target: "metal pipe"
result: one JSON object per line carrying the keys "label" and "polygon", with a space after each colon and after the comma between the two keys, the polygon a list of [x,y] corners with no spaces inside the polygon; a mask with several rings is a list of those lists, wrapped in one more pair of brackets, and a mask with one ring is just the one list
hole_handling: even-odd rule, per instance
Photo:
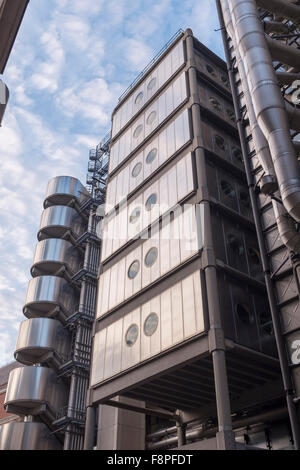
{"label": "metal pipe", "polygon": [[[297,231],[294,220],[291,218],[284,208],[282,204],[278,203],[277,201],[273,199],[272,202],[275,216],[280,237],[285,245],[287,246],[289,250],[295,252],[293,253],[300,254],[300,233]],[[275,196],[279,196],[275,194]]]}
{"label": "metal pipe", "polygon": [[229,7],[234,29],[236,33],[238,49],[244,63],[249,87],[253,103],[257,121],[268,142],[283,203],[289,213],[295,220],[300,221],[300,171],[290,134],[290,130],[283,98],[276,78],[261,22],[257,14],[255,0],[228,0]]}
{"label": "metal pipe", "polygon": [[287,33],[291,30],[290,29],[288,25],[281,22],[280,22],[269,20],[263,22],[264,29],[266,33]]}
{"label": "metal pipe", "polygon": [[237,47],[237,41],[231,18],[230,12],[227,0],[223,0],[222,3],[224,22],[227,30],[235,47],[237,66],[239,72],[246,103],[251,132],[255,145],[256,154],[263,169],[264,173],[265,173],[261,179],[260,188],[263,193],[273,193],[278,187],[275,175],[275,171],[268,143],[257,122],[253,106],[246,75],[245,68]]}
{"label": "metal pipe", "polygon": [[300,154],[300,141],[293,141],[293,144],[296,152],[299,157]]}
{"label": "metal pipe", "polygon": [[277,15],[282,16],[291,20],[296,21],[300,21],[300,7],[291,3],[287,2],[284,0],[256,0],[257,6],[274,13]]}
{"label": "metal pipe", "polygon": [[228,47],[222,9],[220,0],[216,0],[217,7],[226,59],[234,106],[237,119],[237,126],[240,139],[251,203],[261,257],[268,298],[273,325],[279,360],[291,426],[294,444],[297,451],[300,447],[300,435],[299,424],[296,407],[293,401],[293,387],[283,338],[281,332],[281,326],[279,318],[273,284],[271,279],[269,266],[265,243],[255,191],[255,187],[248,158],[248,152],[241,117],[231,61],[230,53]]}
{"label": "metal pipe", "polygon": [[[276,410],[267,411],[257,415],[243,418],[233,421],[233,428],[237,429],[249,426],[255,424],[259,424],[265,422],[270,422],[278,420],[284,418],[287,414],[287,407],[283,407]],[[186,436],[187,441],[192,440],[206,438],[214,436],[218,428],[214,427],[207,429],[195,429],[187,431]],[[181,444],[180,444],[177,436],[173,436],[147,445],[147,450],[153,450],[177,444],[179,448]]]}
{"label": "metal pipe", "polygon": [[293,106],[290,102],[286,101],[285,100],[285,105],[287,114],[288,116],[289,122],[291,129],[295,130],[300,131],[300,108],[296,106]]}
{"label": "metal pipe", "polygon": [[300,50],[295,47],[286,45],[279,41],[274,39],[267,35],[265,35],[266,42],[269,47],[270,52],[272,59],[284,63],[282,64],[287,64],[291,66],[299,68],[300,60]]}
{"label": "metal pipe", "polygon": [[300,73],[295,72],[291,72],[285,71],[287,72],[281,71],[276,71],[276,75],[279,82],[280,83],[283,85],[291,85],[294,81],[299,80],[300,80]]}

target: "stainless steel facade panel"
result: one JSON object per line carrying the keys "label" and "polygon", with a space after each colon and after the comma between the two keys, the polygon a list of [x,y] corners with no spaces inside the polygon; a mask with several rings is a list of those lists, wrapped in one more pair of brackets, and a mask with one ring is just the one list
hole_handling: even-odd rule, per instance
{"label": "stainless steel facade panel", "polygon": [[200,83],[198,87],[199,98],[202,106],[208,109],[213,113],[217,115],[229,123],[235,126],[236,120],[233,105],[231,101],[226,99],[214,89],[204,85],[203,83]]}
{"label": "stainless steel facade panel", "polygon": [[53,309],[61,308],[67,316],[74,314],[78,305],[78,293],[69,285],[67,281],[62,278],[55,276],[40,276],[30,280],[28,285],[25,302],[23,309],[25,315],[30,317],[54,315]]}
{"label": "stainless steel facade panel", "polygon": [[36,246],[31,271],[32,276],[36,276],[40,273],[45,274],[51,274],[55,275],[57,271],[63,267],[65,267],[67,271],[71,276],[78,272],[83,261],[82,255],[77,248],[73,246],[69,241],[53,238],[52,238],[38,242]]}
{"label": "stainless steel facade panel", "polygon": [[[109,212],[114,206],[118,204],[133,191],[141,185],[147,179],[176,152],[185,144],[190,140],[190,133],[188,111],[186,108],[182,113],[165,128],[158,133],[156,137],[152,139],[150,143],[115,176],[111,178],[107,186],[106,201],[106,212]],[[167,137],[172,134],[176,137],[173,148]],[[146,160],[152,150],[156,154],[152,161]],[[139,173],[134,177],[136,168]]]}
{"label": "stainless steel facade panel", "polygon": [[145,79],[143,81],[139,87],[131,94],[124,101],[113,116],[112,125],[112,137],[114,137],[139,111],[166,82],[169,78],[175,74],[178,69],[184,64],[183,42],[181,40],[152,71],[150,75]]}
{"label": "stainless steel facade panel", "polygon": [[227,72],[225,71],[205,55],[198,52],[195,55],[197,69],[203,73],[212,80],[222,86],[226,91],[231,93],[229,80]]}
{"label": "stainless steel facade panel", "polygon": [[110,151],[110,155],[109,172],[111,172],[121,163],[125,160],[127,156],[137,148],[169,115],[186,99],[187,95],[186,79],[185,72],[182,72],[154,102],[149,106],[140,115],[132,124],[112,145]]}
{"label": "stainless steel facade panel", "polygon": [[78,179],[70,176],[58,176],[53,178],[48,182],[44,204],[44,208],[54,205],[68,205],[75,199],[80,205],[84,202],[91,197],[89,193],[85,187],[81,183]]}
{"label": "stainless steel facade panel", "polygon": [[61,450],[62,446],[61,445],[45,424],[37,422],[11,422],[0,426],[0,450]]}
{"label": "stainless steel facade panel", "polygon": [[[201,287],[200,272],[197,271],[136,309],[97,333],[94,338],[92,371],[91,376],[91,382],[92,386],[148,359],[204,331],[203,297]],[[126,342],[126,333],[133,324],[137,329],[136,341],[129,346]],[[157,315],[157,324],[148,333],[145,322],[151,313]]]}
{"label": "stainless steel facade panel", "polygon": [[[170,223],[164,223],[163,228],[144,241],[142,244],[133,250],[126,256],[101,274],[99,283],[97,313],[97,317],[100,317],[150,284],[198,252],[199,247],[195,209],[195,205],[187,205]],[[153,264],[147,266],[145,263],[146,256],[151,248],[157,249],[157,257]],[[135,261],[137,268],[137,273],[135,277],[130,278],[129,273],[129,269]]]}
{"label": "stainless steel facade panel", "polygon": [[66,360],[70,353],[71,343],[70,335],[67,329],[57,320],[45,318],[34,318],[23,321],[20,325],[18,338],[14,355],[17,361],[27,365],[31,365],[43,362],[43,357],[48,352],[53,352],[58,359]]}
{"label": "stainless steel facade panel", "polygon": [[[194,190],[192,159],[191,152],[183,157],[172,167],[142,193],[122,208],[117,215],[108,217],[106,223],[104,222],[102,257],[102,262],[106,259],[122,246],[132,239],[136,239],[141,231],[156,221],[159,217],[178,204]],[[154,198],[154,203],[149,211],[149,201]],[[140,216],[134,217],[136,213]]]}
{"label": "stainless steel facade panel", "polygon": [[55,372],[51,368],[28,366],[14,369],[10,374],[4,404],[5,406],[11,404],[18,409],[18,414],[22,415],[31,414],[27,412],[36,406],[43,403],[47,404],[51,411],[57,411],[67,404],[67,387],[62,381],[58,379]]}
{"label": "stainless steel facade panel", "polygon": [[57,205],[46,208],[42,213],[38,234],[38,239],[41,240],[48,238],[60,238],[65,236],[68,231],[72,233],[76,237],[80,236],[84,232],[86,228],[86,223],[83,219],[77,212],[75,209],[61,205]]}

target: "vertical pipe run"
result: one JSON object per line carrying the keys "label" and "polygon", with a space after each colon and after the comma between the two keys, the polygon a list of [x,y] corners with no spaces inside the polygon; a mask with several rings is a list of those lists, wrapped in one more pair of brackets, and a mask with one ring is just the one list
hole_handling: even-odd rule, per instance
{"label": "vertical pipe run", "polygon": [[261,257],[267,292],[270,308],[274,329],[275,338],[277,346],[282,376],[291,426],[295,449],[299,451],[300,445],[300,437],[299,424],[296,407],[293,401],[293,387],[287,360],[284,342],[281,333],[281,327],[278,315],[276,302],[273,284],[270,276],[270,272],[260,218],[252,175],[248,158],[248,154],[238,101],[230,55],[228,48],[226,33],[222,10],[220,0],[216,0],[219,19],[227,64],[235,111],[237,118],[237,124],[245,167],[251,202],[258,241]]}
{"label": "vertical pipe run", "polygon": [[224,335],[222,325],[219,301],[217,293],[218,289],[215,259],[211,230],[210,207],[208,200],[206,199],[207,193],[205,158],[204,150],[202,146],[201,125],[201,120],[197,78],[197,71],[194,62],[194,51],[192,31],[186,37],[187,53],[187,58],[189,62],[188,76],[189,76],[190,93],[192,101],[192,116],[194,137],[194,146],[198,176],[201,180],[199,186],[202,192],[200,204],[204,205],[205,223],[204,247],[202,257],[206,256],[205,277],[206,281],[210,327],[209,335],[210,351],[212,356],[216,396],[216,401],[218,420],[218,426],[217,441],[219,449],[230,449],[235,448],[234,434],[232,430],[231,412],[225,355],[225,350]]}
{"label": "vertical pipe run", "polygon": [[95,407],[91,406],[87,407],[85,434],[84,441],[84,450],[93,450],[95,433],[96,421],[96,412]]}

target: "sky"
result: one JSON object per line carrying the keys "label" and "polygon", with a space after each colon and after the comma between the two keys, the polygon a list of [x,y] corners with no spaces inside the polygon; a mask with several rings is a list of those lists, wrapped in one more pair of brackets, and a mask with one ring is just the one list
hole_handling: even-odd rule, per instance
{"label": "sky", "polygon": [[220,32],[215,31],[219,26],[215,4],[213,0],[31,0],[22,23],[13,49],[2,78],[10,89],[10,98],[0,131],[0,366],[12,361],[20,322],[25,319],[22,312],[31,265],[47,182],[51,177],[59,175],[71,175],[77,177],[85,184],[89,149],[94,148],[110,129],[110,117],[119,97],[141,71],[178,29],[191,28],[198,39],[220,56],[224,57]]}

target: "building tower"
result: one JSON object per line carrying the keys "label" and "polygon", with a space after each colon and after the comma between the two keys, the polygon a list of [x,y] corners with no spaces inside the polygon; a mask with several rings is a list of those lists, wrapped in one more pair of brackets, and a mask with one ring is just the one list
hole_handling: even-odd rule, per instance
{"label": "building tower", "polygon": [[75,177],[61,176],[51,179],[47,188],[31,272],[32,278],[29,283],[23,312],[27,319],[21,323],[15,353],[15,359],[22,364],[10,372],[4,404],[7,412],[23,417],[17,422],[10,422],[0,427],[0,449],[35,450],[60,449],[71,450],[82,449],[84,435],[86,394],[88,386],[90,366],[92,328],[95,312],[96,293],[100,248],[100,240],[96,232],[100,218],[96,212],[97,206],[104,203],[107,168],[107,149],[108,143],[107,139],[97,146],[96,150],[91,151],[87,178],[88,188],[85,188]]}
{"label": "building tower", "polygon": [[222,0],[217,2],[239,132],[256,228],[276,340],[287,405],[295,448],[300,449],[299,416],[298,404],[300,393],[300,365],[299,352],[300,338],[299,271],[300,239],[299,231],[300,211],[300,173],[298,160],[300,153],[300,130],[299,85],[300,59],[299,40],[300,6],[298,1],[290,2],[283,0],[270,1],[266,0],[248,0],[241,3],[235,0]]}
{"label": "building tower", "polygon": [[[279,361],[277,356],[259,249],[228,78],[226,64],[197,40],[190,29],[179,32],[122,96],[113,113],[106,203],[102,237],[102,247],[93,348],[85,442],[85,449],[160,449],[179,447],[183,449],[232,449],[259,442],[262,447],[289,447],[290,439]],[[244,429],[257,425],[250,438]],[[270,438],[270,422],[274,432]]]}

